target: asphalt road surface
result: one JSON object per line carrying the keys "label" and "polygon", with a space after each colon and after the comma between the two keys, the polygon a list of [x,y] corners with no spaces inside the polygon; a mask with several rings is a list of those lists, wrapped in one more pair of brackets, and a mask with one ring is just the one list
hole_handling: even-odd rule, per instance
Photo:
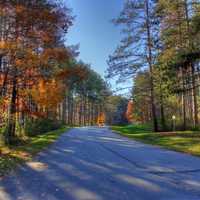
{"label": "asphalt road surface", "polygon": [[60,139],[47,150],[43,152],[32,162],[27,163],[14,173],[0,181],[0,200],[97,200],[200,200],[200,159],[192,156],[165,150],[133,141],[113,133],[106,128],[97,128],[88,127],[84,128],[76,128],[60,137]]}

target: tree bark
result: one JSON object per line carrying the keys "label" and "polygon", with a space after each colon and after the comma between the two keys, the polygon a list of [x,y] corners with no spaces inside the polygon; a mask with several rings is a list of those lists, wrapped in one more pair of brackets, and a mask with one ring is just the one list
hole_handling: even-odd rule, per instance
{"label": "tree bark", "polygon": [[164,106],[163,101],[163,97],[161,94],[160,101],[160,106],[161,118],[162,130],[165,131],[166,131],[166,122],[165,117]]}
{"label": "tree bark", "polygon": [[9,111],[8,123],[7,130],[5,137],[5,141],[7,145],[10,145],[14,143],[15,141],[15,136],[16,120],[16,108],[17,92],[17,83],[16,78],[14,78],[13,83],[11,98],[11,101]]}
{"label": "tree bark", "polygon": [[[197,96],[196,86],[195,69],[194,65],[191,61],[189,68],[190,66],[191,71],[192,87],[192,98],[193,106],[192,104],[193,110],[193,115],[194,127],[197,127],[198,125],[198,113]],[[189,16],[188,4],[188,0],[186,0],[184,1],[185,9],[185,14],[187,26],[188,43],[188,46],[191,51],[193,48],[193,43],[191,37],[190,23]]]}
{"label": "tree bark", "polygon": [[158,130],[158,126],[156,110],[155,102],[154,87],[153,72],[152,55],[152,46],[151,37],[150,22],[149,17],[150,19],[149,12],[149,1],[147,0],[145,0],[146,21],[147,35],[147,39],[148,55],[148,60],[150,75],[150,85],[151,101],[152,113],[153,123],[154,131],[157,132]]}

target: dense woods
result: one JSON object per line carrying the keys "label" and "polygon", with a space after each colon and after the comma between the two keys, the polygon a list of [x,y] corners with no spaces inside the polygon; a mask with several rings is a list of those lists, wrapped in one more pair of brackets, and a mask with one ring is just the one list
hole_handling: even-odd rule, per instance
{"label": "dense woods", "polygon": [[188,129],[199,129],[199,109],[200,105],[199,100],[200,95],[199,90],[199,73],[200,45],[199,41],[200,33],[200,2],[197,0],[179,0],[175,1],[169,0],[160,0],[156,1],[150,0],[145,0],[141,1],[135,0],[127,0],[124,4],[124,8],[117,19],[113,20],[114,24],[118,25],[122,30],[123,37],[115,52],[109,57],[108,62],[109,66],[108,73],[108,77],[118,76],[121,81],[132,76],[134,83],[133,88],[132,121],[142,123],[147,123],[152,122],[155,131],[162,130],[164,131],[172,129],[172,120],[176,121],[176,128],[183,130]]}
{"label": "dense woods", "polygon": [[[200,123],[200,0],[12,0],[0,0],[0,200],[147,200],[200,199]],[[121,31],[120,35],[117,28]]]}
{"label": "dense woods", "polygon": [[26,1],[20,0],[16,1],[2,0],[0,4],[0,112],[1,140],[8,144],[17,143],[17,141],[25,136],[41,133],[57,128],[64,124],[72,126],[82,126],[95,125],[104,118],[103,121],[108,124],[126,124],[130,122],[147,124],[151,123],[156,131],[163,131],[172,130],[176,123],[176,129],[184,130],[189,129],[199,129],[200,86],[199,71],[200,45],[199,41],[200,35],[200,2],[196,0],[180,0],[176,1],[164,0],[125,0],[123,9],[117,18],[112,22],[121,28],[123,37],[113,54],[109,56],[108,62],[109,66],[107,76],[109,78],[118,77],[118,81],[123,83],[126,79],[130,78],[134,81],[130,102],[126,98],[119,95],[113,95],[109,85],[99,74],[94,71],[90,65],[78,60],[79,49],[75,46],[69,46],[66,39],[69,28],[73,25],[74,19],[72,12],[62,1],[52,1],[46,0],[38,1],[32,0]]}
{"label": "dense woods", "polygon": [[2,0],[0,2],[0,113],[1,139],[7,144],[11,144],[15,143],[25,135],[32,135],[57,128],[62,124],[75,125],[95,125],[99,113],[103,112],[105,99],[108,93],[108,87],[104,80],[86,64],[81,61],[77,61],[76,56],[78,53],[76,47],[70,47],[66,46],[65,38],[69,28],[73,22],[72,11],[62,4],[56,1],[49,1],[45,0],[39,1],[32,0],[26,1],[20,0],[16,1]]}

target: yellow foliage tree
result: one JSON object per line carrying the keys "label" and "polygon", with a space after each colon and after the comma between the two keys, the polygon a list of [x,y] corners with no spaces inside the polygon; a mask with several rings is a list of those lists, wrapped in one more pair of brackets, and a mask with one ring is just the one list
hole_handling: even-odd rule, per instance
{"label": "yellow foliage tree", "polygon": [[105,123],[106,116],[105,118],[105,113],[101,112],[98,116],[97,121],[98,126],[103,126]]}

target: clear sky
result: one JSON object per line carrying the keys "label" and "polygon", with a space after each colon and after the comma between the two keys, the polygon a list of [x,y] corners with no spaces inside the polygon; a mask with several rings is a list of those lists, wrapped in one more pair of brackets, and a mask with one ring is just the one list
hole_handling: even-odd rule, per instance
{"label": "clear sky", "polygon": [[120,33],[118,28],[114,26],[110,21],[118,16],[122,8],[123,0],[66,0],[69,7],[73,9],[73,13],[76,17],[73,27],[71,28],[67,37],[67,45],[76,44],[80,43],[80,59],[87,63],[91,64],[92,68],[103,76],[105,71],[107,67],[106,61],[108,57],[108,55],[112,53],[116,47],[120,40]]}

